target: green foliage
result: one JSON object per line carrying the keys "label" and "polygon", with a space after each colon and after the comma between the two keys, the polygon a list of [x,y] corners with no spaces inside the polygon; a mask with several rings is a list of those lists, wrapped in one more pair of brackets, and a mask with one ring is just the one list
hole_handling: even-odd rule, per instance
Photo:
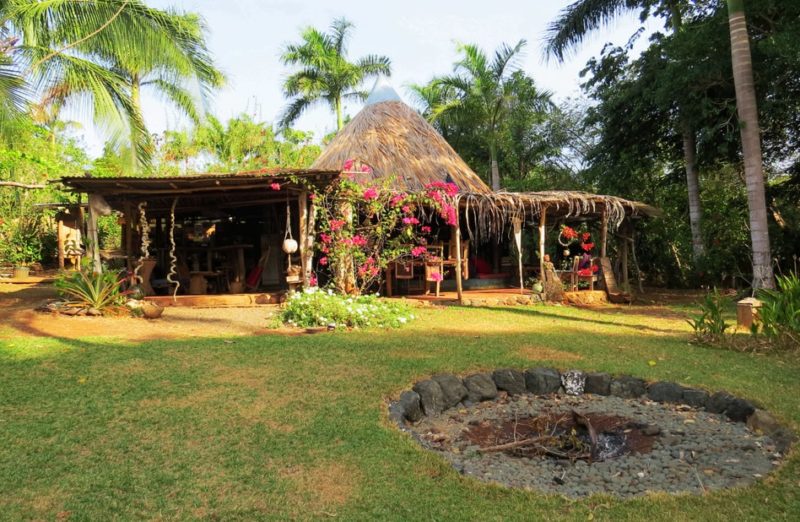
{"label": "green foliage", "polygon": [[290,294],[281,312],[281,320],[287,324],[300,327],[312,327],[325,326],[359,328],[375,327],[386,328],[397,328],[415,318],[408,303],[397,300],[383,300],[374,295],[348,296],[340,295],[332,291],[311,287],[303,291]]}
{"label": "green foliage", "polygon": [[716,344],[723,340],[725,332],[729,327],[723,316],[727,308],[729,308],[731,303],[730,299],[722,294],[715,288],[714,291],[706,295],[703,302],[700,305],[700,313],[691,317],[687,321],[693,330],[694,340],[703,344]]}
{"label": "green foliage", "polygon": [[302,43],[286,45],[281,56],[284,65],[294,66],[298,69],[287,77],[283,85],[284,95],[291,100],[281,116],[281,127],[288,127],[310,107],[319,103],[325,103],[333,110],[337,118],[337,130],[342,128],[344,122],[342,110],[343,99],[366,99],[366,93],[361,89],[364,80],[382,75],[391,76],[391,64],[388,57],[375,55],[367,55],[353,62],[348,61],[347,55],[349,39],[353,24],[341,17],[331,24],[330,32],[326,33],[312,27],[305,28],[301,35]]}
{"label": "green foliage", "polygon": [[760,290],[758,297],[762,303],[758,311],[758,325],[761,331],[775,347],[800,349],[800,277],[794,273],[786,276],[777,276],[777,290]]}
{"label": "green foliage", "polygon": [[103,312],[107,311],[114,307],[122,305],[124,297],[121,287],[124,280],[113,271],[105,270],[101,273],[95,273],[90,269],[85,268],[74,272],[66,272],[60,275],[55,284],[60,295],[87,307]]}

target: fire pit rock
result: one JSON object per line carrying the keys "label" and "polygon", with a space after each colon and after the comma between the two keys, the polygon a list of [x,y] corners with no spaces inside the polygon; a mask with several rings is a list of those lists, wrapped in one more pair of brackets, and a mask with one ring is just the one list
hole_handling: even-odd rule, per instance
{"label": "fire pit rock", "polygon": [[539,368],[524,371],[506,368],[491,373],[476,373],[463,378],[450,374],[439,374],[418,383],[389,405],[390,418],[426,448],[440,454],[462,473],[483,481],[575,497],[604,493],[626,498],[656,491],[672,493],[701,493],[715,489],[749,485],[773,470],[781,462],[795,436],[768,413],[748,401],[725,392],[713,393],[664,381],[649,384],[636,377]]}

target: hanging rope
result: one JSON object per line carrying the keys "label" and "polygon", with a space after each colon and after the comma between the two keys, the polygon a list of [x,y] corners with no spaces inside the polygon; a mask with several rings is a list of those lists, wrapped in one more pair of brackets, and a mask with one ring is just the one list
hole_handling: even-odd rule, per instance
{"label": "hanging rope", "polygon": [[174,238],[175,220],[175,210],[179,197],[176,197],[173,201],[170,210],[170,229],[169,234],[170,248],[169,252],[170,264],[169,271],[166,277],[168,283],[175,285],[173,292],[173,301],[176,301],[176,296],[180,286],[180,280],[174,278],[177,274],[177,258],[175,254],[176,246]]}
{"label": "hanging rope", "polygon": [[283,248],[284,252],[287,254],[288,264],[287,272],[291,272],[292,268],[292,254],[297,251],[297,243],[294,239],[291,232],[291,220],[290,203],[287,195],[286,208],[286,228],[284,237]]}
{"label": "hanging rope", "polygon": [[139,216],[139,224],[141,232],[141,255],[134,270],[134,280],[135,284],[140,285],[143,283],[143,278],[139,275],[139,271],[143,268],[143,260],[149,257],[149,248],[150,244],[149,233],[150,228],[146,214],[146,202],[140,202],[138,206]]}

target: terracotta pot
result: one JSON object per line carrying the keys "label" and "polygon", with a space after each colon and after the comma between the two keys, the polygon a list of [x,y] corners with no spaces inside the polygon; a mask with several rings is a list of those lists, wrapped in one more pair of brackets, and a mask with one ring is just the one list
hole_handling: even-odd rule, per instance
{"label": "terracotta pot", "polygon": [[14,266],[13,269],[13,273],[12,277],[15,279],[24,279],[29,277],[30,273],[30,267],[26,266]]}
{"label": "terracotta pot", "polygon": [[141,309],[144,317],[148,319],[156,319],[160,317],[163,313],[164,307],[156,303],[145,301],[142,305]]}

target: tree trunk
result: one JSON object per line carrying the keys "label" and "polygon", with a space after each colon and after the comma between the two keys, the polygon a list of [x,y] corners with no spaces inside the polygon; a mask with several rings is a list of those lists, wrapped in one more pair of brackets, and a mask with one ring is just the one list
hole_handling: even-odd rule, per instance
{"label": "tree trunk", "polygon": [[496,149],[494,145],[490,146],[491,168],[491,186],[493,191],[497,191],[500,190],[500,177],[498,164],[496,156]]}
{"label": "tree trunk", "polygon": [[753,263],[753,289],[774,288],[774,279],[772,269],[769,236],[767,222],[767,211],[757,108],[750,49],[743,0],[728,0],[732,63],[745,173],[748,201]]}
{"label": "tree trunk", "polygon": [[[136,174],[139,167],[139,161],[136,144],[138,140],[137,135],[137,131],[132,124],[131,128],[130,151],[130,164],[131,174]],[[131,82],[131,101],[133,110],[137,113],[141,115],[141,96],[140,98],[141,87],[139,78],[133,74]]]}
{"label": "tree trunk", "polygon": [[335,109],[337,120],[337,131],[341,130],[343,126],[342,101],[340,97],[337,97],[335,104]]}
{"label": "tree trunk", "polygon": [[688,191],[689,213],[693,252],[693,256],[696,261],[705,255],[705,250],[701,228],[701,218],[702,212],[700,199],[699,174],[696,159],[696,141],[694,131],[689,124],[684,124],[682,129],[683,139],[683,148]]}

